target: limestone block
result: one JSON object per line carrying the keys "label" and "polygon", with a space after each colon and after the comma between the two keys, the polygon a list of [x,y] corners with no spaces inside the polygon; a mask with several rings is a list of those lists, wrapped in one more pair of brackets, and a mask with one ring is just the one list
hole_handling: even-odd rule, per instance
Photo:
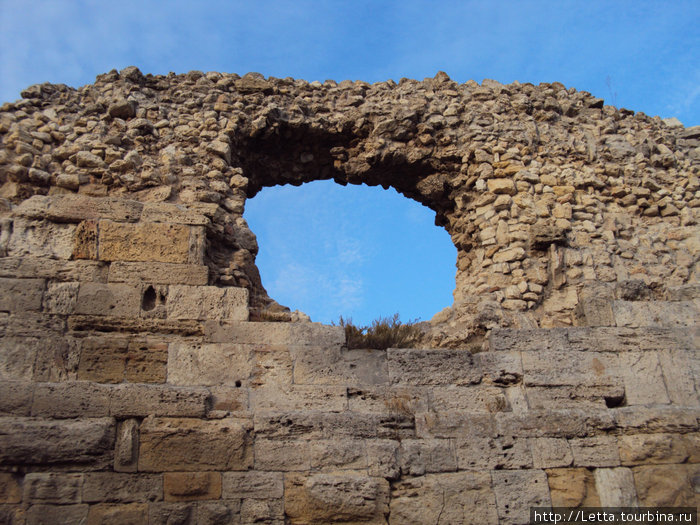
{"label": "limestone block", "polygon": [[[203,501],[196,504],[196,525],[202,525],[209,524],[213,525],[218,524],[229,524],[227,523],[237,524],[242,515],[241,500],[229,500],[227,501]],[[275,524],[275,521],[268,521],[267,523]],[[178,520],[176,523],[180,523]]]}
{"label": "limestone block", "polygon": [[10,415],[25,416],[30,415],[33,395],[34,391],[34,383],[28,381],[2,380],[0,383],[0,416]]}
{"label": "limestone block", "polygon": [[459,470],[479,470],[532,468],[533,462],[530,446],[527,439],[515,439],[508,437],[500,437],[496,438],[482,438],[456,439],[455,446]]}
{"label": "limestone block", "polygon": [[387,354],[389,377],[392,384],[425,385],[466,385],[478,383],[481,377],[480,372],[474,363],[474,358],[470,352],[463,350],[440,349],[436,350],[400,349],[388,349]]}
{"label": "limestone block", "polygon": [[600,499],[597,492],[593,472],[585,468],[558,468],[546,470],[549,486],[551,499],[553,507],[596,507],[600,506]]}
{"label": "limestone block", "polygon": [[342,351],[338,348],[329,348],[317,346],[297,346],[296,344],[289,349],[294,358],[294,382],[298,384],[319,384],[361,386],[377,385],[388,383],[387,351],[363,349]]}
{"label": "limestone block", "polygon": [[625,397],[628,405],[657,404],[662,404],[671,402],[668,397],[659,359],[657,354],[648,352],[627,352],[619,356],[620,365],[625,387]]}
{"label": "limestone block", "polygon": [[169,472],[164,474],[163,479],[163,488],[165,501],[192,501],[217,499],[221,498],[222,486],[221,473],[217,472]]}
{"label": "limestone block", "polygon": [[428,473],[451,472],[457,470],[457,460],[452,440],[440,439],[431,440],[421,439],[410,439],[401,441],[398,451],[400,471],[405,475],[418,476]]}
{"label": "limestone block", "polygon": [[251,471],[249,472],[227,472],[223,473],[222,487],[222,498],[227,499],[257,499],[280,498],[283,496],[284,486],[283,475],[278,472],[269,472]]}
{"label": "limestone block", "polygon": [[494,493],[491,488],[491,480],[488,473],[476,472],[461,472],[457,473],[433,474],[403,480],[395,484],[392,488],[389,523],[393,525],[420,525],[428,523],[442,524],[487,525],[497,525],[499,522]]}
{"label": "limestone block", "polygon": [[634,482],[633,474],[631,469],[623,467],[616,468],[600,468],[594,470],[594,475],[596,486],[596,490],[599,496],[601,506],[624,507],[629,507],[638,506],[638,502]]}
{"label": "limestone block", "polygon": [[513,352],[502,351],[498,352],[482,352],[474,355],[474,362],[481,374],[481,384],[504,386],[519,384],[523,376],[522,360],[520,352]]}
{"label": "limestone block", "polygon": [[0,379],[5,380],[21,380],[28,381],[32,380],[34,372],[34,365],[37,354],[46,344],[39,339],[24,337],[4,337],[0,339]]}
{"label": "limestone block", "polygon": [[73,525],[79,523],[87,523],[87,519],[89,510],[89,504],[63,505],[37,504],[32,506],[27,510],[26,515],[27,524],[36,525]]}
{"label": "limestone block", "polygon": [[686,440],[681,435],[661,433],[657,434],[641,434],[620,436],[618,439],[619,443],[619,451],[621,463],[626,466],[649,464],[661,464],[665,463],[676,464],[684,463],[689,457]]}
{"label": "limestone block", "polygon": [[142,417],[150,415],[161,416],[194,417],[205,417],[209,395],[208,389],[193,387],[174,387],[163,385],[122,384],[110,388],[111,403],[110,408],[110,414],[115,417]]}
{"label": "limestone block", "polygon": [[284,512],[292,524],[321,524],[359,522],[371,524],[386,524],[385,517],[389,511],[389,482],[382,478],[372,478],[365,474],[346,471],[333,473],[301,474],[290,474],[285,477],[285,489]]}
{"label": "limestone block", "polygon": [[218,385],[239,386],[243,383],[247,384],[254,369],[254,353],[251,346],[239,344],[198,344],[184,343],[171,343],[169,347],[168,370],[167,374],[168,383],[178,385]]}
{"label": "limestone block", "polygon": [[330,326],[317,323],[288,323],[266,322],[227,322],[207,321],[205,325],[205,335],[208,342],[221,343],[235,343],[265,345],[287,345],[327,347],[338,346],[345,344],[345,334],[343,328],[339,326]]}
{"label": "limestone block", "polygon": [[255,467],[260,470],[295,471],[318,469],[331,467],[341,469],[366,469],[368,465],[368,456],[365,440],[348,438],[343,440],[335,439],[301,440],[286,440],[282,442],[275,440],[257,439],[255,443]]}
{"label": "limestone block", "polygon": [[138,201],[115,197],[92,197],[82,194],[64,194],[47,196],[37,195],[33,196],[19,204],[13,211],[15,215],[26,218],[39,220],[44,219],[58,223],[76,223],[90,219],[107,219],[119,222],[135,222],[139,220],[144,205]]}
{"label": "limestone block", "polygon": [[86,261],[80,260],[68,261],[38,257],[23,256],[21,257],[8,257],[0,258],[0,277],[27,278],[38,278],[51,279],[57,281],[82,282],[105,282],[107,275],[107,264],[96,261]]}
{"label": "limestone block", "polygon": [[529,524],[529,508],[534,507],[547,507],[551,506],[548,482],[544,471],[540,470],[508,471],[491,471],[494,494],[495,493],[499,519],[499,524]]}
{"label": "limestone block", "polygon": [[615,420],[609,411],[589,411],[570,409],[550,410],[532,410],[519,414],[504,412],[495,414],[496,423],[499,434],[516,437],[554,437],[567,438],[591,436],[605,433],[615,428]]}
{"label": "limestone block", "polygon": [[160,475],[143,473],[135,474],[104,472],[85,473],[82,494],[82,501],[87,503],[116,502],[127,503],[132,502],[161,501],[163,497],[163,481]]}
{"label": "limestone block", "polygon": [[404,439],[415,437],[416,422],[412,416],[395,413],[372,413],[364,414],[347,412],[337,413],[305,412],[281,412],[277,413],[257,413],[254,417],[254,424],[256,439],[279,439],[294,438],[301,435],[306,439],[334,439],[348,437],[359,438]]}
{"label": "limestone block", "polygon": [[503,389],[494,387],[485,386],[477,385],[479,386],[461,387],[443,387],[437,386],[430,389],[431,400],[431,404],[434,410],[439,411],[450,411],[481,412],[492,413],[505,411],[507,408],[507,401]]}
{"label": "limestone block", "polygon": [[123,381],[128,357],[128,340],[121,336],[108,336],[106,337],[90,337],[82,340],[80,350],[80,359],[77,372],[78,379],[103,383],[118,383]]}
{"label": "limestone block", "polygon": [[279,387],[275,385],[258,387],[250,389],[250,406],[252,411],[291,411],[318,410],[326,412],[340,412],[346,410],[348,406],[347,389],[341,386],[299,385],[292,385],[288,387]]}
{"label": "limestone block", "polygon": [[217,420],[202,420],[182,418],[159,418],[150,416],[144,420],[140,428],[139,471],[155,472],[164,471],[245,470],[253,466],[253,460],[250,436],[251,425],[247,420],[228,418]]}
{"label": "limestone block", "polygon": [[625,394],[624,385],[588,386],[584,384],[579,386],[557,386],[529,387],[525,388],[528,404],[531,409],[547,409],[602,410],[606,409],[606,400],[613,402],[623,400]]}
{"label": "limestone block", "polygon": [[147,523],[148,517],[148,505],[144,503],[115,504],[100,503],[91,506],[88,515],[86,525],[100,525],[108,523],[117,523],[125,525],[135,525]]}
{"label": "limestone block", "polygon": [[109,415],[110,395],[109,389],[102,385],[81,381],[67,381],[58,383],[37,383],[35,388],[31,414],[36,417],[70,418],[79,417],[103,417]]}
{"label": "limestone block", "polygon": [[686,465],[660,465],[635,467],[633,470],[635,486],[641,506],[664,507],[697,507],[698,503],[697,484],[696,478],[700,473],[700,467],[694,463]]}
{"label": "limestone block", "polygon": [[203,228],[177,224],[143,223],[130,224],[107,221],[99,221],[99,259],[103,261],[114,261],[155,262],[188,264],[202,264],[200,250],[195,246],[199,241],[199,237],[204,233],[199,229]]}
{"label": "limestone block", "polygon": [[9,473],[0,473],[0,504],[11,504],[20,503],[22,499],[22,489],[19,482],[21,476]]}
{"label": "limestone block", "polygon": [[489,346],[490,350],[501,352],[504,351],[516,352],[554,350],[570,351],[570,348],[567,336],[569,331],[561,329],[546,329],[526,330],[496,329],[492,330],[489,336]]}
{"label": "limestone block", "polygon": [[502,249],[493,255],[493,263],[501,263],[517,261],[524,259],[526,254],[525,250],[521,247],[515,247]]}
{"label": "limestone block", "polygon": [[7,248],[7,255],[17,257],[42,257],[66,260],[70,259],[73,252],[74,235],[76,231],[76,226],[72,224],[55,224],[44,221],[36,221],[14,218],[12,231]]}
{"label": "limestone block", "polygon": [[646,327],[642,328],[600,328],[589,330],[568,330],[569,343],[575,345],[583,350],[594,350],[605,352],[650,351],[658,351],[664,349],[690,349],[694,348],[691,335],[687,329]]}
{"label": "limestone block", "polygon": [[515,195],[517,192],[515,185],[512,179],[506,178],[495,178],[487,180],[487,186],[489,191],[495,194],[500,194]]}
{"label": "limestone block", "polygon": [[45,286],[45,281],[42,279],[14,279],[0,278],[0,311],[14,312],[21,313],[27,311],[37,311],[41,310],[41,304]]}
{"label": "limestone block", "polygon": [[135,383],[165,383],[167,375],[168,344],[162,340],[155,338],[147,338],[129,341],[127,349],[127,359],[125,365],[125,377],[127,381]]}
{"label": "limestone block", "polygon": [[535,438],[530,440],[530,445],[533,461],[534,468],[543,468],[566,467],[572,465],[574,458],[571,449],[567,440],[558,438]]}
{"label": "limestone block", "polygon": [[19,417],[0,418],[0,465],[49,465],[69,462],[73,465],[81,465],[85,468],[96,467],[107,467],[111,462],[115,431],[114,419],[102,418],[67,420],[54,420]]}
{"label": "limestone block", "polygon": [[700,313],[696,304],[692,301],[673,301],[669,302],[655,301],[651,302],[643,301],[613,301],[613,310],[617,327],[671,327],[692,326],[696,324]]}
{"label": "limestone block", "polygon": [[[148,505],[148,521],[149,525],[196,525],[198,503],[183,503],[155,502]],[[224,523],[231,516],[225,515],[219,522]],[[208,523],[218,523],[215,520]]]}
{"label": "limestone block", "polygon": [[265,500],[255,499],[245,499],[241,500],[239,516],[242,524],[269,523],[272,525],[284,525],[289,522],[285,521],[285,513],[284,500],[280,498],[278,499],[269,499]]}
{"label": "limestone block", "polygon": [[54,503],[58,504],[81,503],[81,493],[83,485],[83,474],[43,473],[28,473],[25,477],[23,483],[23,499],[25,503]]}
{"label": "limestone block", "polygon": [[254,348],[254,368],[252,374],[250,383],[254,388],[261,387],[290,388],[293,382],[293,359],[288,347],[284,345],[256,345]]}
{"label": "limestone block", "polygon": [[612,467],[620,465],[620,460],[618,448],[618,442],[616,436],[595,436],[597,437],[571,439],[569,442],[573,455],[574,461],[574,466],[581,467]]}
{"label": "limestone block", "polygon": [[129,262],[115,261],[110,264],[108,278],[109,282],[143,282],[153,284],[162,284],[203,286],[208,284],[208,267],[199,265],[150,262]]}
{"label": "limestone block", "polygon": [[496,422],[492,414],[453,412],[443,412],[437,413],[431,412],[415,413],[416,431],[417,437],[426,439],[435,438],[463,438],[496,437]]}
{"label": "limestone block", "polygon": [[80,222],[74,231],[73,240],[72,259],[85,259],[94,260],[98,259],[98,240],[99,236],[98,227],[98,222],[94,220],[88,220]]}
{"label": "limestone block", "polygon": [[125,317],[138,317],[140,312],[141,298],[141,285],[122,284],[82,283],[80,287],[74,313],[79,314]]}
{"label": "limestone block", "polygon": [[392,439],[373,439],[365,441],[368,467],[367,472],[370,476],[381,477],[388,479],[398,479],[400,475],[400,468],[398,462],[398,457],[399,441]]}
{"label": "limestone block", "polygon": [[208,388],[211,393],[210,401],[211,405],[211,410],[223,411],[232,413],[239,412],[246,412],[249,406],[248,399],[248,388],[221,386],[213,386]]}
{"label": "limestone block", "polygon": [[655,407],[623,407],[616,410],[615,417],[617,426],[624,434],[665,432],[672,433],[681,433],[698,431],[698,417],[700,417],[700,409],[694,408],[669,406],[665,407],[661,406]]}
{"label": "limestone block", "polygon": [[116,438],[114,458],[114,470],[117,472],[136,472],[137,468],[139,440],[139,422],[135,419],[126,419],[118,423],[116,433]]}
{"label": "limestone block", "polygon": [[18,504],[11,505],[0,505],[0,522],[9,525],[24,525],[26,522],[26,509]]}
{"label": "limestone block", "polygon": [[184,205],[164,202],[154,202],[152,203],[146,203],[143,208],[141,219],[143,222],[166,223],[170,223],[192,225],[209,225],[211,222],[209,218],[195,210],[191,209]]}
{"label": "limestone block", "polygon": [[168,319],[198,319],[234,321],[246,321],[248,317],[248,291],[243,288],[220,288],[212,286],[199,286],[173,285],[169,287],[166,307]]}
{"label": "limestone block", "polygon": [[665,386],[671,403],[683,406],[697,406],[700,402],[700,397],[697,392],[693,373],[693,358],[691,352],[684,350],[678,350],[660,349],[658,356],[661,365]]}
{"label": "limestone block", "polygon": [[522,355],[523,371],[523,383],[527,386],[540,386],[553,387],[565,385],[578,386],[582,384],[586,386],[614,385],[622,382],[619,376],[617,355],[610,353],[591,352],[523,351]]}
{"label": "limestone block", "polygon": [[431,403],[432,387],[417,387],[409,386],[386,386],[358,388],[347,388],[349,410],[364,413],[393,413],[410,415],[431,410]]}
{"label": "limestone block", "polygon": [[61,282],[57,283],[49,283],[43,297],[43,311],[50,313],[67,315],[73,313],[77,302],[80,283],[76,282]]}

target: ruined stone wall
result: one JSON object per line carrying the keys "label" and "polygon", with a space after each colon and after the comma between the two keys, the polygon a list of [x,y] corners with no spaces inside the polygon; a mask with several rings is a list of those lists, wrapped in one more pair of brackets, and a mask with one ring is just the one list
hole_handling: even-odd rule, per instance
{"label": "ruined stone wall", "polygon": [[[602,105],[603,101],[557,84],[453,83],[444,73],[426,81],[320,83],[212,73],[154,77],[129,68],[99,76],[95,84],[77,90],[48,84],[28,88],[19,102],[0,107],[0,522],[15,523],[410,523],[526,523],[532,505],[696,505],[700,482],[698,318],[700,287],[698,282],[700,130]],[[242,217],[245,201],[265,186],[332,178],[338,182],[389,186],[433,209],[458,249],[455,303],[430,321],[420,349],[347,350],[342,329],[305,322],[267,296],[254,262],[258,243]]]}

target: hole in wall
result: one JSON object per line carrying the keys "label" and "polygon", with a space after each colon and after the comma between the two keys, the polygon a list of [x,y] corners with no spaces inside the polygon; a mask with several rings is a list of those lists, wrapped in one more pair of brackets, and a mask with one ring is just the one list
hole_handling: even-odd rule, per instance
{"label": "hole in wall", "polygon": [[142,309],[145,311],[150,311],[154,309],[156,305],[156,292],[153,286],[148,286],[143,294],[142,301]]}
{"label": "hole in wall", "polygon": [[448,233],[442,228],[434,225],[435,213],[421,204],[398,193],[392,188],[385,190],[377,186],[355,185],[342,186],[331,181],[316,181],[297,186],[277,186],[265,188],[246,202],[245,218],[258,240],[259,250],[256,263],[269,296],[293,310],[298,309],[310,316],[312,321],[326,323],[337,322],[340,316],[351,318],[355,324],[368,324],[375,318],[399,313],[403,322],[418,319],[425,321],[453,302],[457,253]]}

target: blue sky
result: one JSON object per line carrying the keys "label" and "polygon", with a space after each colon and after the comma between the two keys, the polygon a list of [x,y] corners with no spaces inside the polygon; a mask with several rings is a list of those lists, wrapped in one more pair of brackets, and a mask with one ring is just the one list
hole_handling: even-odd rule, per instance
{"label": "blue sky", "polygon": [[[25,86],[46,81],[77,86],[92,82],[97,74],[131,65],[153,74],[194,70],[245,73],[253,70],[269,76],[325,80],[361,79],[372,82],[405,77],[422,79],[444,69],[455,81],[494,79],[504,82],[558,82],[605,98],[607,103],[663,117],[676,117],[688,127],[700,123],[700,1],[559,0],[449,1],[315,0],[202,1],[0,0],[0,101],[15,100]],[[433,253],[432,266],[448,268],[448,284],[428,283],[418,291],[423,276],[405,276],[398,261],[409,260],[417,255],[400,252],[406,242],[386,243],[370,247],[362,244],[380,239],[387,208],[392,218],[420,212],[401,207],[419,205],[378,189],[353,188],[368,192],[357,198],[349,191],[331,195],[328,182],[314,187],[266,189],[250,202],[246,216],[254,226],[262,249],[260,264],[265,286],[278,301],[309,313],[314,320],[328,321],[342,314],[363,322],[373,317],[400,312],[403,318],[427,318],[449,303],[454,281],[454,255],[443,261],[446,233],[433,226],[434,240],[419,251]],[[334,214],[326,211],[326,222],[295,212],[298,224],[283,223],[295,240],[278,260],[265,261],[265,245],[279,242],[270,223],[259,219],[283,205],[279,199],[305,202],[308,210],[319,210],[326,203],[349,208]],[[342,230],[346,245],[331,252],[320,246],[311,258],[294,260],[293,248],[301,246],[308,252],[313,241]],[[389,289],[376,294],[387,280],[404,283],[397,288],[414,288],[410,300]],[[388,276],[377,277],[369,265],[395,269]],[[305,299],[282,297],[273,282]],[[343,253],[349,257],[356,245],[359,260],[341,264]],[[328,290],[345,290],[344,299],[330,295]],[[362,204],[361,218],[350,216]],[[415,225],[406,224],[408,234]]]}

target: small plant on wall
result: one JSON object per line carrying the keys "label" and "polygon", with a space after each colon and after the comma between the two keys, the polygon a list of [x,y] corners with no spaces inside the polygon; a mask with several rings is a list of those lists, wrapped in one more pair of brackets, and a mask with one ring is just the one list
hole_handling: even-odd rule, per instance
{"label": "small plant on wall", "polygon": [[339,318],[338,325],[344,327],[348,349],[356,349],[360,348],[371,349],[404,348],[410,347],[419,341],[422,333],[420,328],[415,320],[402,324],[398,312],[390,317],[380,317],[372,321],[369,326],[357,326],[353,324],[352,319]]}

